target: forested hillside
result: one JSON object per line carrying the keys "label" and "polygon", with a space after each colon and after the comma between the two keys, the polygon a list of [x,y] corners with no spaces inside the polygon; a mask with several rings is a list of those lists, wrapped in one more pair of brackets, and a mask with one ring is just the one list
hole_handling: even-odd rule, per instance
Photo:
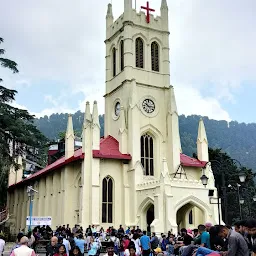
{"label": "forested hillside", "polygon": [[[256,124],[254,123],[250,124],[240,123],[233,121],[229,123],[225,121],[220,121],[212,120],[207,117],[203,117],[206,128],[209,143],[209,147],[214,148],[221,148],[232,157],[240,161],[243,165],[256,171]],[[196,115],[188,116],[181,115],[179,118],[180,126],[180,131],[182,148],[184,153],[191,156],[196,152],[196,143],[198,124],[200,117]],[[68,114],[52,114],[50,117],[46,116],[35,121],[37,126],[45,136],[52,140],[59,139],[59,133],[65,131],[67,123]],[[79,111],[73,115],[73,121],[74,129],[78,135],[80,135],[83,121],[83,113]],[[103,136],[104,122],[104,116],[100,116],[101,134]]]}

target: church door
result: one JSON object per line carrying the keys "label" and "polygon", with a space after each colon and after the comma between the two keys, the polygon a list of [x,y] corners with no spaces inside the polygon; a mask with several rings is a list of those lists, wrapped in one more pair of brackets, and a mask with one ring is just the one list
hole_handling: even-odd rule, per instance
{"label": "church door", "polygon": [[150,226],[152,222],[153,222],[155,217],[154,216],[154,205],[151,205],[148,209],[146,214],[147,226],[147,231],[150,232],[151,232],[151,228]]}

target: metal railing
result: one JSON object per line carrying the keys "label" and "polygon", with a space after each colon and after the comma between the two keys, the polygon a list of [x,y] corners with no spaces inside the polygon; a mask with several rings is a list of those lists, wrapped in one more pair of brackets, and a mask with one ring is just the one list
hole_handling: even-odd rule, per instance
{"label": "metal railing", "polygon": [[5,223],[3,222],[7,221],[8,217],[8,210],[6,206],[5,208],[0,210],[0,224]]}

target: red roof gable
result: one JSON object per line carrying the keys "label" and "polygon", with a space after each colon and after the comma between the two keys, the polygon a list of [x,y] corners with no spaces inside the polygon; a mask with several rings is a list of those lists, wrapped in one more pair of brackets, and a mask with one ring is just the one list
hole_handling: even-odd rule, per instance
{"label": "red roof gable", "polygon": [[[122,154],[119,150],[119,143],[114,137],[110,136],[109,136],[105,138],[101,138],[100,143],[100,150],[93,150],[93,158],[115,159],[122,160],[131,160],[131,155],[129,154]],[[64,156],[53,163],[47,166],[43,169],[39,171],[25,179],[17,183],[12,185],[9,187],[10,189],[17,185],[22,183],[25,182],[36,179],[36,178],[46,174],[67,164],[74,161],[85,158],[84,157],[84,153],[82,153],[82,147],[74,152],[74,156],[71,157],[67,159],[66,160]]]}
{"label": "red roof gable", "polygon": [[119,148],[119,143],[114,137],[110,136],[109,136],[105,138],[101,138],[100,143],[100,150],[93,150],[93,157],[96,158],[118,159],[127,160],[131,160],[131,155],[129,154],[124,154],[120,153]]}
{"label": "red roof gable", "polygon": [[180,154],[180,159],[182,167],[183,166],[192,167],[196,167],[200,168],[204,167],[207,163],[206,161],[201,161],[197,159],[193,158],[190,157],[184,154]]}
{"label": "red roof gable", "polygon": [[[100,150],[93,150],[93,158],[115,159],[120,160],[131,160],[131,155],[129,154],[122,154],[119,150],[119,143],[114,137],[110,136],[109,136],[105,138],[101,138],[100,143]],[[84,158],[84,154],[82,152],[82,147],[74,152],[74,156],[71,157],[67,159],[66,160],[64,156],[53,163],[47,166],[43,169],[39,171],[25,179],[16,184],[11,185],[9,188],[10,189],[14,187],[19,184],[29,181],[33,180],[52,171],[57,169],[67,164],[75,161]],[[192,158],[186,155],[180,153],[180,157],[181,165],[185,166],[196,167],[201,168],[205,166],[207,162]]]}

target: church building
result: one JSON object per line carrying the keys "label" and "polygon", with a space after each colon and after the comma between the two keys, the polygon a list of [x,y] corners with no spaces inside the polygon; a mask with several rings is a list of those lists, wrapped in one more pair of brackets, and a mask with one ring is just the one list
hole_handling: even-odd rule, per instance
{"label": "church building", "polygon": [[[9,176],[8,205],[10,217],[9,222],[14,232],[26,228],[26,218],[29,214],[29,200],[26,187],[31,186],[38,192],[34,194],[32,216],[51,216],[53,229],[58,225],[68,224],[72,225],[79,224],[85,228],[92,223],[99,227],[138,226],[148,231],[165,232],[171,230],[175,233],[181,228],[193,228],[207,221],[218,223],[218,210],[216,204],[209,204],[208,189],[216,191],[213,174],[208,163],[208,144],[203,119],[199,123],[197,145],[198,160],[182,154],[179,130],[178,114],[175,99],[174,88],[170,84],[169,35],[168,8],[166,0],[161,0],[160,16],[155,17],[148,5],[138,13],[132,6],[132,0],[124,0],[124,13],[114,21],[111,4],[108,4],[106,19],[106,68],[104,137],[100,138],[100,129],[97,102],[91,107],[89,102],[86,103],[82,135],[82,147],[75,150],[74,144],[75,140],[71,115],[69,115],[65,140],[65,156],[36,173],[24,179],[22,167],[16,172],[11,170]],[[203,174],[209,178],[207,188],[203,185],[200,178]]]}

